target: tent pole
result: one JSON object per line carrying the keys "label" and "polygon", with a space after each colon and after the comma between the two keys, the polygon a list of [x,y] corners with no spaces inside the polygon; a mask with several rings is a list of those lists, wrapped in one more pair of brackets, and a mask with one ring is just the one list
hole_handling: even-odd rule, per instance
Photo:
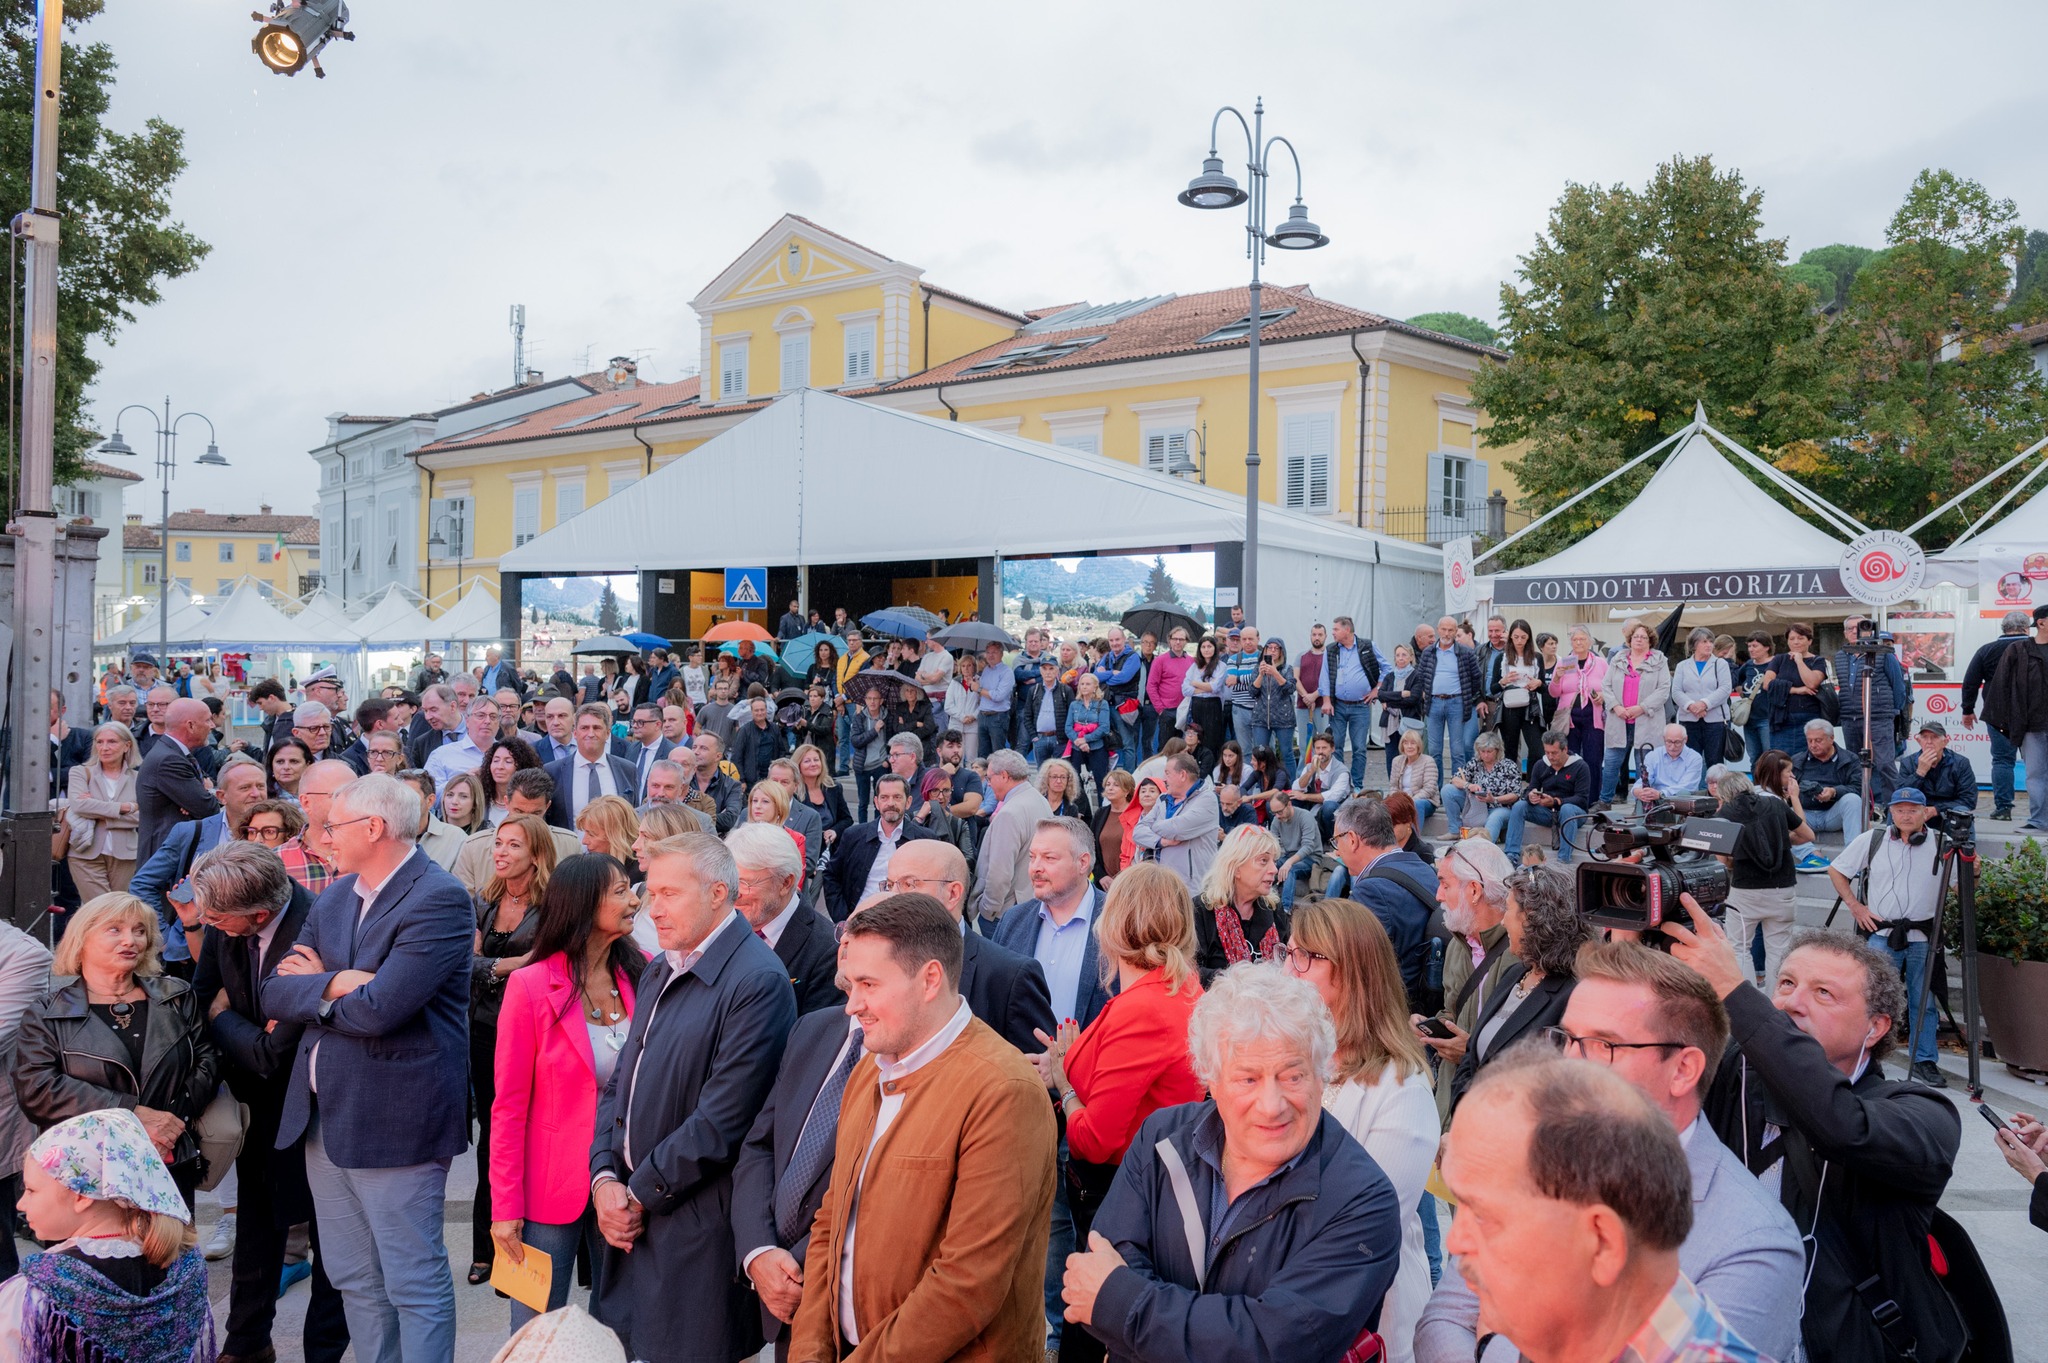
{"label": "tent pole", "polygon": [[1689,425],[1628,461],[1606,476],[1484,552],[1474,557],[1474,566],[1492,557],[1571,507],[1697,429],[1697,423]]}
{"label": "tent pole", "polygon": [[1764,474],[1767,479],[1826,520],[1837,530],[1853,538],[1868,531],[1869,527],[1779,470],[1725,434],[1710,426],[1705,430],[1753,468]]}
{"label": "tent pole", "polygon": [[1904,533],[1910,535],[1961,504],[1969,497],[2030,457],[2048,448],[2048,438],[2044,438],[2011,459],[1908,527]]}
{"label": "tent pole", "polygon": [[1988,509],[1969,527],[1961,538],[1966,539],[1975,534],[2031,483],[2048,469],[2048,461],[2045,461],[2030,472]]}

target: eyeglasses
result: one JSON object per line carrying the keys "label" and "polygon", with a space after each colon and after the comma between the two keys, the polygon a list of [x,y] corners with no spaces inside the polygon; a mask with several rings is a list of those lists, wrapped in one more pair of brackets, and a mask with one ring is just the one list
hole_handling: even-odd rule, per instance
{"label": "eyeglasses", "polygon": [[1304,975],[1319,961],[1327,964],[1332,961],[1328,955],[1287,944],[1282,944],[1276,949],[1275,959],[1293,973],[1297,975]]}
{"label": "eyeglasses", "polygon": [[280,842],[286,839],[286,830],[280,825],[266,825],[264,826],[250,826],[246,831],[246,837],[269,842]]}
{"label": "eyeglasses", "polygon": [[925,887],[962,884],[962,882],[950,878],[930,879],[914,876],[886,879],[878,886],[884,893],[927,893]]}
{"label": "eyeglasses", "polygon": [[327,833],[331,836],[335,829],[379,818],[382,816],[360,816],[352,819],[333,821],[327,821],[324,826]]}
{"label": "eyeglasses", "polygon": [[1544,1028],[1543,1034],[1548,1041],[1562,1051],[1576,1050],[1583,1058],[1613,1065],[1615,1051],[1637,1049],[1684,1049],[1688,1043],[1671,1041],[1633,1042],[1618,1042],[1596,1037],[1585,1037],[1572,1034],[1560,1027]]}
{"label": "eyeglasses", "polygon": [[331,732],[332,727],[331,723],[322,723],[320,724],[302,725],[296,726],[300,731],[316,733],[326,733]]}

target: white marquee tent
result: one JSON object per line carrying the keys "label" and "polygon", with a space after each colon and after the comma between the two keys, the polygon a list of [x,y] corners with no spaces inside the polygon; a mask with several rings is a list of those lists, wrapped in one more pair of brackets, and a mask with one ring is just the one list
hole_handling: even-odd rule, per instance
{"label": "white marquee tent", "polygon": [[198,629],[181,636],[174,630],[171,647],[232,652],[313,652],[331,650],[337,645],[308,629],[298,618],[287,618],[263,597],[257,583],[246,579],[203,621]]}
{"label": "white marquee tent", "polygon": [[[543,576],[620,572],[634,567],[687,569],[756,564],[818,565],[872,562],[895,553],[920,558],[1022,557],[1147,550],[1163,546],[1242,542],[1245,531],[1243,498],[1110,459],[810,390],[799,390],[635,484],[631,496],[609,498],[500,558],[502,571]],[[1441,612],[1440,552],[1317,517],[1261,506],[1258,593],[1247,616],[1301,645],[1311,621],[1350,612],[1392,639]]]}
{"label": "white marquee tent", "polygon": [[394,583],[373,606],[352,624],[353,632],[369,647],[403,648],[417,645],[434,634],[435,624],[407,599],[403,589]]}
{"label": "white marquee tent", "polygon": [[501,641],[504,636],[498,601],[486,588],[482,578],[473,578],[459,601],[439,616],[430,620],[426,638],[457,643],[485,643]]}
{"label": "white marquee tent", "polygon": [[307,598],[292,618],[314,635],[325,637],[332,648],[359,648],[360,644],[355,628],[341,602],[323,587]]}
{"label": "white marquee tent", "polygon": [[174,588],[167,622],[161,618],[155,602],[135,621],[94,644],[94,653],[111,654],[153,648],[160,638],[176,641],[203,627],[208,611],[196,604],[189,592]]}

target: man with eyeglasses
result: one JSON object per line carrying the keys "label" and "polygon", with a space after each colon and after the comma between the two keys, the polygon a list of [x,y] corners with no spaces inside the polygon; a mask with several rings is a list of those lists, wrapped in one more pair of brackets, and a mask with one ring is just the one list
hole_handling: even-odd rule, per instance
{"label": "man with eyeglasses", "polygon": [[[334,718],[332,726],[331,747],[337,754],[355,740],[355,732],[343,717],[347,712],[346,693],[333,666],[324,666],[315,670],[304,685],[303,690],[308,700],[323,705]],[[316,749],[316,756],[321,755],[321,750]]]}
{"label": "man with eyeglasses", "polygon": [[327,827],[330,802],[335,792],[356,778],[352,769],[336,759],[311,764],[301,777],[298,801],[307,821],[301,833],[281,846],[278,852],[292,878],[317,897],[335,876]]}
{"label": "man with eyeglasses", "polygon": [[[280,1152],[273,1147],[303,1026],[274,1023],[257,998],[259,987],[295,945],[314,897],[292,880],[275,852],[248,842],[228,842],[211,849],[194,864],[190,884],[205,930],[194,981],[195,995],[208,1003],[209,1032],[223,1059],[222,1075],[237,1100],[248,1107],[248,1127],[235,1163],[239,1199],[223,1357],[248,1360],[275,1356],[271,1337],[289,1226],[314,1223],[301,1139]],[[340,1296],[328,1278],[316,1226],[312,1227],[311,1298],[304,1322],[303,1355],[311,1363],[338,1363],[349,1339]]]}
{"label": "man with eyeglasses", "polygon": [[448,781],[459,774],[477,769],[482,765],[484,754],[495,739],[499,723],[499,713],[494,703],[480,697],[471,701],[463,716],[463,731],[459,737],[435,749],[428,755],[424,768],[434,779],[437,792],[445,790]]}
{"label": "man with eyeglasses", "polygon": [[[1671,957],[1633,942],[1590,943],[1579,951],[1575,988],[1558,1027],[1548,1029],[1547,1038],[1570,1056],[1606,1064],[1650,1099],[1678,1131],[1691,1173],[1693,1216],[1690,1231],[1678,1249],[1679,1269],[1744,1340],[1767,1358],[1787,1358],[1798,1343],[1804,1261],[1799,1234],[1790,1217],[1701,1116],[1704,1095],[1715,1074],[1729,1035],[1728,1016],[1707,980]],[[1448,1264],[1415,1332],[1416,1363],[1470,1363],[1479,1335],[1479,1301],[1453,1262]],[[1483,1358],[1506,1363],[1516,1356],[1511,1342],[1497,1335]]]}
{"label": "man with eyeglasses", "polygon": [[332,712],[321,702],[309,700],[299,705],[294,712],[292,734],[307,745],[316,761],[330,756],[339,757],[339,752],[332,750],[332,738],[335,726]]}

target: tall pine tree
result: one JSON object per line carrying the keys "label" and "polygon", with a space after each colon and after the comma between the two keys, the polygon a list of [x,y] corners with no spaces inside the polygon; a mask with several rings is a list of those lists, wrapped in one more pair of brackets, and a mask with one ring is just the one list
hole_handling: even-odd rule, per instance
{"label": "tall pine tree", "polygon": [[609,581],[605,581],[602,586],[597,613],[597,628],[601,633],[618,634],[623,627],[618,599]]}
{"label": "tall pine tree", "polygon": [[1144,600],[1178,604],[1177,589],[1166,569],[1162,557],[1155,555],[1154,563],[1149,571],[1144,590]]}

